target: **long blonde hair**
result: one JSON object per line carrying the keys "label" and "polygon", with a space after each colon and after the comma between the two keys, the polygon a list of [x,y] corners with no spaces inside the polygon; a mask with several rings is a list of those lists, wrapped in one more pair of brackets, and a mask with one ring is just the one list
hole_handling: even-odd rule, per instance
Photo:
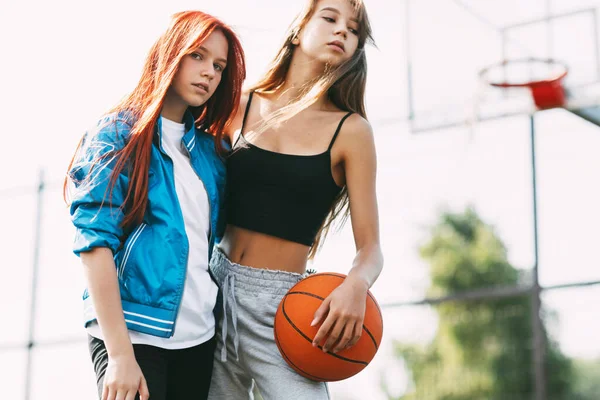
{"label": "long blonde hair", "polygon": [[[317,101],[322,96],[326,95],[335,106],[344,111],[353,112],[367,119],[364,101],[367,71],[367,65],[365,47],[367,43],[374,45],[370,23],[363,0],[348,0],[356,11],[359,24],[358,47],[351,58],[338,66],[334,67],[328,66],[322,75],[307,83],[301,88],[300,93],[285,106],[272,113],[253,133],[257,135],[291,118]],[[267,93],[276,91],[284,85],[291,62],[295,47],[292,42],[314,14],[319,0],[309,0],[304,8],[290,25],[283,44],[264,76],[249,90],[261,93]],[[313,258],[337,217],[342,215],[339,226],[341,227],[349,215],[347,187],[344,187],[334,202],[329,213],[319,231],[309,253],[309,258]]]}

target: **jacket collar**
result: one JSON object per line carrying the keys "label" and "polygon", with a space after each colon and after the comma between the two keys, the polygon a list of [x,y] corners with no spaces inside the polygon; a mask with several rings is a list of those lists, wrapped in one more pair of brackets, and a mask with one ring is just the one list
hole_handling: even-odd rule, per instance
{"label": "jacket collar", "polygon": [[[192,114],[189,110],[186,110],[183,117],[183,121],[185,124],[186,132],[182,138],[182,143],[187,149],[190,154],[196,145],[196,133],[195,120]],[[158,147],[162,153],[166,154],[166,153],[162,145],[162,116],[158,118],[155,130],[155,134],[154,138],[157,142]]]}

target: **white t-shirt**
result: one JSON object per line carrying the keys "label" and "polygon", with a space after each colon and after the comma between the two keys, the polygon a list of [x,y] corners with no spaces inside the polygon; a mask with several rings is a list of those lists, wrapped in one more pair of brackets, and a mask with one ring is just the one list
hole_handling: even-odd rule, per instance
{"label": "white t-shirt", "polygon": [[[161,117],[162,129],[162,146],[173,162],[176,193],[178,197],[184,220],[185,229],[189,244],[187,272],[181,303],[175,325],[174,337],[162,338],[134,331],[128,331],[133,344],[146,344],[167,349],[179,349],[193,347],[210,339],[215,334],[215,321],[213,311],[215,305],[218,288],[210,276],[208,270],[208,252],[210,228],[210,209],[208,196],[203,183],[191,166],[187,150],[182,143],[182,138],[185,133],[185,125]],[[102,339],[101,330],[95,321],[87,329],[90,335]]]}

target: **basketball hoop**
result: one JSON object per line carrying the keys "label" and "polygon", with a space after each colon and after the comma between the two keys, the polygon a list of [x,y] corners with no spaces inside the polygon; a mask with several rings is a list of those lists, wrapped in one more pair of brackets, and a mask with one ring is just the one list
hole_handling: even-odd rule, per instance
{"label": "basketball hoop", "polygon": [[568,73],[568,67],[562,63],[552,59],[544,59],[529,58],[525,59],[506,60],[497,64],[492,65],[481,70],[479,76],[481,80],[491,86],[504,89],[517,88],[529,88],[536,106],[540,110],[564,106],[566,101],[564,87],[563,89],[562,81]]}

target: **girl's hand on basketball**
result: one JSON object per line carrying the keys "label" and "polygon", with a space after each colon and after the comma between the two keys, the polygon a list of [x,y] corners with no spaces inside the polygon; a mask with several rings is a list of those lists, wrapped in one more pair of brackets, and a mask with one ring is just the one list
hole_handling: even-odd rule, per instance
{"label": "girl's hand on basketball", "polygon": [[138,391],[140,395],[140,400],[147,400],[149,397],[149,392],[146,381],[140,368],[133,355],[109,358],[104,380],[104,384],[102,396],[102,400],[134,400]]}
{"label": "girl's hand on basketball", "polygon": [[322,347],[323,351],[326,352],[333,348],[333,354],[346,349],[357,343],[361,336],[365,311],[368,286],[365,282],[358,279],[354,279],[350,276],[345,279],[343,283],[332,292],[323,302],[316,312],[313,320],[310,326],[315,326],[324,320],[313,341],[313,346],[317,347],[325,338],[327,338]]}

